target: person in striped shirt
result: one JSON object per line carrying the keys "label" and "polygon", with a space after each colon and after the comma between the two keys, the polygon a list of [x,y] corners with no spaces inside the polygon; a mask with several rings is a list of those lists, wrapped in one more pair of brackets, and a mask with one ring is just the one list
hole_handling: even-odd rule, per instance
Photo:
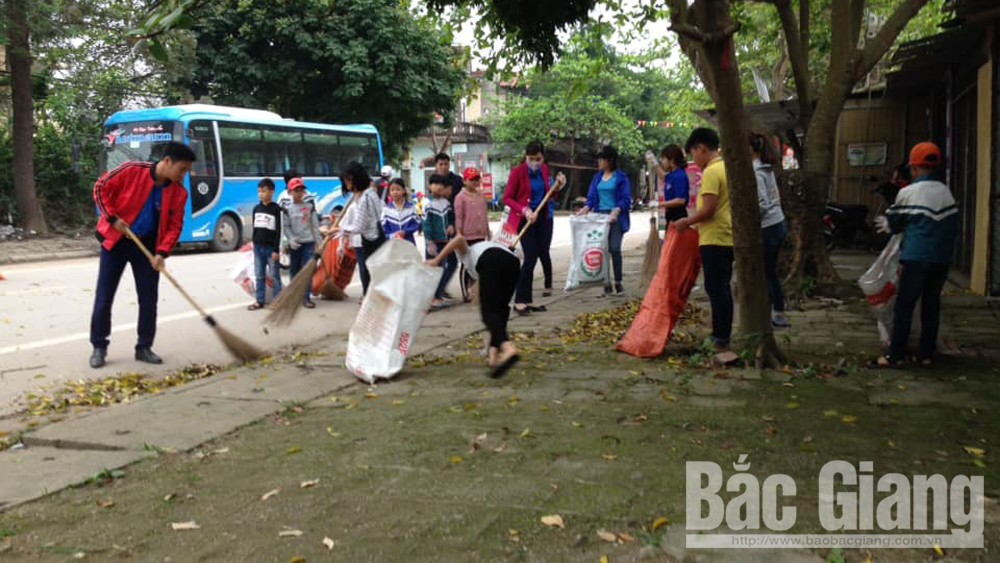
{"label": "person in striped shirt", "polygon": [[[450,203],[452,186],[447,177],[439,174],[432,174],[429,179],[430,198],[425,208],[425,216],[423,224],[427,259],[433,259],[445,246],[450,238],[455,235],[454,213]],[[453,276],[457,268],[457,259],[453,254],[444,259],[444,270],[431,304],[431,309],[435,310],[450,306],[450,302],[445,300],[445,289]]]}
{"label": "person in striped shirt", "polygon": [[420,219],[417,215],[415,205],[408,197],[408,193],[402,178],[394,178],[389,185],[390,203],[383,208],[382,223],[386,237],[403,239],[415,244],[415,233],[421,230],[422,225]]}
{"label": "person in striped shirt", "polygon": [[948,187],[935,178],[944,162],[941,151],[933,142],[921,142],[912,148],[909,161],[914,182],[899,192],[893,204],[878,222],[893,233],[904,233],[900,258],[901,270],[893,316],[892,334],[889,352],[876,360],[875,365],[882,368],[901,366],[906,355],[916,301],[921,300],[921,333],[916,361],[922,366],[931,367],[936,349],[940,317],[941,293],[948,276],[958,229],[959,214],[957,204]]}

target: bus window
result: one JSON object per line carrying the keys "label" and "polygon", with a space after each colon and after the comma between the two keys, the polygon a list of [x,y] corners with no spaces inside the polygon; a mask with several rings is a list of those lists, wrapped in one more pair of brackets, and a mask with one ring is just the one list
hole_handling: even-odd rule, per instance
{"label": "bus window", "polygon": [[211,122],[205,121],[196,121],[189,124],[188,135],[188,143],[197,156],[190,173],[194,176],[218,176],[215,137]]}
{"label": "bus window", "polygon": [[377,174],[379,166],[379,156],[375,137],[371,135],[339,133],[340,145],[340,153],[342,162],[356,161],[363,165],[371,174]]}
{"label": "bus window", "polygon": [[338,158],[338,138],[336,132],[312,131],[305,131],[304,135],[305,147],[305,164],[301,172],[305,176],[315,176],[324,177],[339,176],[343,165]]}
{"label": "bus window", "polygon": [[292,169],[300,170],[304,161],[304,149],[301,131],[284,128],[264,128],[265,175],[280,176],[287,170]]}
{"label": "bus window", "polygon": [[261,129],[255,126],[229,123],[219,123],[219,132],[225,165],[225,176],[232,176],[255,177],[264,176],[265,169],[262,133]]}
{"label": "bus window", "polygon": [[190,188],[189,195],[192,217],[197,217],[209,210],[217,200],[219,196],[220,180],[218,174],[218,165],[215,135],[211,122],[207,121],[193,121],[188,128],[188,143],[196,155],[189,178]]}

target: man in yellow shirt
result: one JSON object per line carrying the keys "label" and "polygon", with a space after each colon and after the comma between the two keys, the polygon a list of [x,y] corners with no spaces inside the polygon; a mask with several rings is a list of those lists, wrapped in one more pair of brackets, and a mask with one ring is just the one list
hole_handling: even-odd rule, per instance
{"label": "man in yellow shirt", "polygon": [[689,217],[677,220],[673,224],[679,231],[698,224],[700,250],[702,259],[705,290],[709,297],[712,311],[712,338],[718,352],[728,351],[732,330],[734,308],[731,287],[734,259],[730,195],[724,163],[719,153],[720,141],[718,133],[710,128],[696,128],[688,137],[685,150],[703,171],[702,180],[695,213]]}

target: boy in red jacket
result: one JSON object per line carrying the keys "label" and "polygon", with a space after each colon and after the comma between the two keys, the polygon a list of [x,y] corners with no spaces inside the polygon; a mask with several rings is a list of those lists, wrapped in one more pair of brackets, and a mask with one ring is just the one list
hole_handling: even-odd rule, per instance
{"label": "boy in red jacket", "polygon": [[[128,162],[105,174],[95,183],[94,196],[100,215],[97,226],[97,237],[102,243],[99,270],[90,330],[90,338],[93,348],[89,366],[96,369],[104,365],[111,331],[111,313],[114,297],[126,264],[131,265],[139,306],[135,360],[159,365],[163,360],[151,350],[156,328],[159,272],[179,239],[183,225],[187,192],[181,184],[191,168],[196,156],[188,146],[173,141],[165,145],[162,158],[156,163]],[[152,261],[148,260],[135,243],[123,235],[129,229],[156,255]]]}

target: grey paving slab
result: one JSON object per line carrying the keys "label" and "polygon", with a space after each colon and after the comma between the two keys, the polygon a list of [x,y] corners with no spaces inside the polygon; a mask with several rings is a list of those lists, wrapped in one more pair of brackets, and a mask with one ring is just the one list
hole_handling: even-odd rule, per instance
{"label": "grey paving slab", "polygon": [[30,447],[4,452],[0,460],[0,510],[30,501],[84,481],[103,471],[123,467],[155,454],[149,451],[105,451],[62,449],[43,447]]}

